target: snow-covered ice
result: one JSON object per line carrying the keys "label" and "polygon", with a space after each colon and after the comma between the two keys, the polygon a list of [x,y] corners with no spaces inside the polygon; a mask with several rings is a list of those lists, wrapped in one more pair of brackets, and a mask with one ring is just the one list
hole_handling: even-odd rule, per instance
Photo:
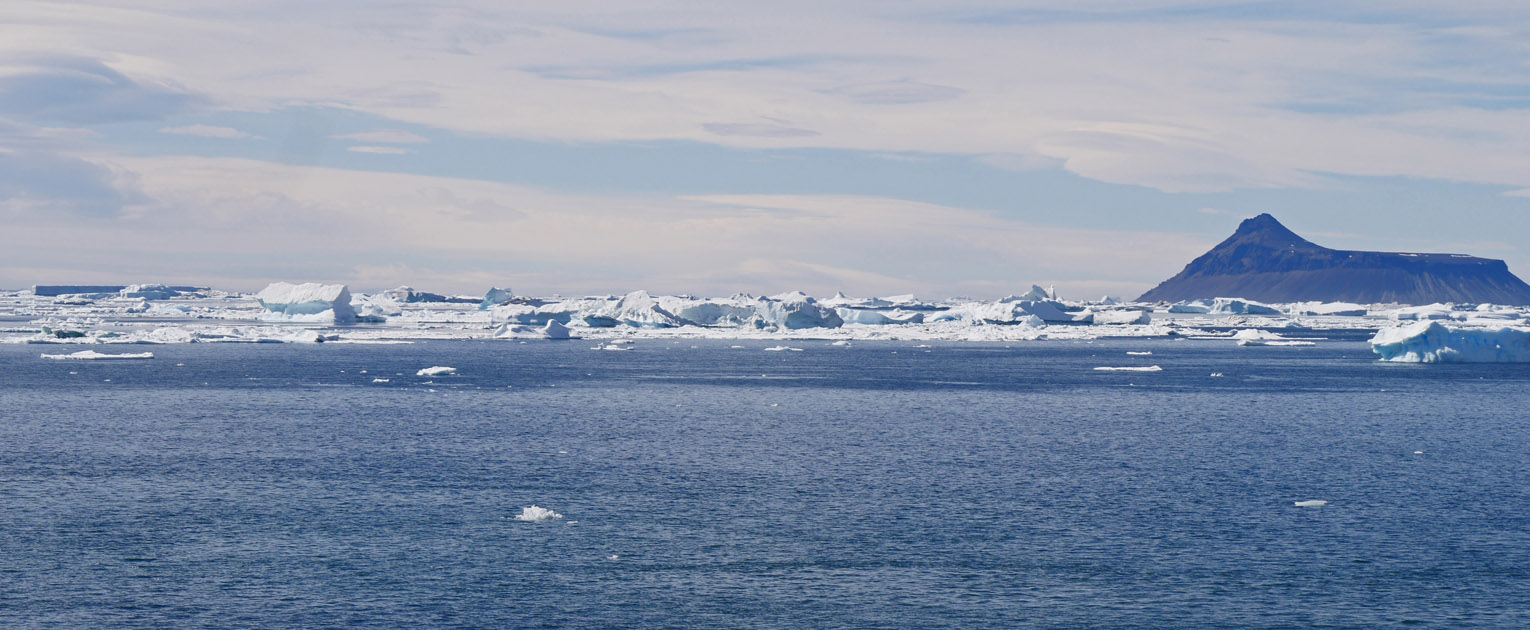
{"label": "snow-covered ice", "polygon": [[1448,326],[1437,321],[1421,321],[1415,323],[1381,329],[1370,340],[1371,349],[1384,361],[1422,363],[1519,363],[1530,362],[1530,327],[1492,327],[1476,328],[1461,326]]}
{"label": "snow-covered ice", "polygon": [[155,355],[151,352],[137,353],[120,353],[116,354],[102,353],[92,350],[85,350],[67,354],[41,354],[41,358],[61,360],[116,360],[153,359]]}
{"label": "snow-covered ice", "polygon": [[342,324],[354,322],[356,314],[351,305],[351,297],[347,285],[310,283],[298,284],[278,282],[268,286],[254,297],[266,311],[260,319],[283,321],[327,322]]}
{"label": "snow-covered ice", "polygon": [[527,522],[540,522],[564,518],[562,515],[552,510],[534,505],[527,507],[523,507],[521,512],[514,519]]}
{"label": "snow-covered ice", "polygon": [[432,377],[437,376],[455,374],[458,368],[443,366],[434,366],[420,370],[415,374],[418,376]]}

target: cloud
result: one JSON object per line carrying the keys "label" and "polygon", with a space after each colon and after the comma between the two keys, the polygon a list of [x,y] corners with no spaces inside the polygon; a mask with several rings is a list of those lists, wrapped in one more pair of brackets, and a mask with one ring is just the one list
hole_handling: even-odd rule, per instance
{"label": "cloud", "polygon": [[827,90],[828,93],[841,95],[859,103],[881,105],[925,103],[954,99],[964,94],[966,90],[954,87],[910,81],[891,81],[889,82],[855,84]]}
{"label": "cloud", "polygon": [[[359,265],[386,266],[400,263],[435,274],[385,280],[372,273],[367,282],[386,286],[429,279],[433,290],[463,292],[484,290],[466,280],[446,282],[455,273],[466,279],[513,275],[518,291],[573,294],[632,290],[726,294],[738,291],[769,293],[798,288],[830,296],[836,290],[865,294],[917,293],[938,296],[961,293],[992,297],[1025,288],[1030,282],[1103,283],[1123,294],[1144,289],[1175,271],[1210,244],[1174,234],[1065,229],[1005,219],[986,211],[866,196],[784,195],[627,196],[566,194],[486,181],[284,165],[238,159],[183,158],[117,158],[113,164],[137,181],[146,199],[110,222],[80,224],[63,217],[11,227],[0,236],[7,251],[40,267],[71,268],[79,251],[108,252],[168,281],[245,277],[235,288],[254,287],[282,276],[350,282]],[[0,285],[31,282],[0,269]],[[65,238],[73,245],[66,250],[41,246]]]}
{"label": "cloud", "polygon": [[349,146],[346,150],[351,152],[372,154],[389,155],[400,155],[407,154],[411,151],[400,147],[380,146]]}
{"label": "cloud", "polygon": [[247,133],[231,127],[213,126],[201,124],[162,128],[157,131],[161,133],[196,136],[201,137],[227,139],[263,139],[262,137]]}
{"label": "cloud", "polygon": [[818,132],[810,130],[773,123],[706,123],[701,126],[709,133],[720,136],[743,136],[765,138],[797,138],[819,136]]}
{"label": "cloud", "polygon": [[430,139],[407,131],[397,130],[378,130],[374,131],[334,135],[330,136],[331,138],[352,140],[369,143],[396,144],[409,144],[428,143]]}
{"label": "cloud", "polygon": [[131,78],[97,59],[75,56],[33,55],[12,59],[0,65],[0,115],[40,122],[60,122],[68,124],[91,124],[143,120],[159,120],[206,104],[204,100],[169,82]]}

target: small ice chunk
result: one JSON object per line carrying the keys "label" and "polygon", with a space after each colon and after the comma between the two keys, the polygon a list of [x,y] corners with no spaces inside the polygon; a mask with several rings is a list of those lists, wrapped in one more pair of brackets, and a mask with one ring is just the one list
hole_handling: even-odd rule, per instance
{"label": "small ice chunk", "polygon": [[1132,356],[1150,356],[1154,353],[1150,351],[1129,351],[1125,354]]}
{"label": "small ice chunk", "polygon": [[1294,507],[1322,507],[1327,505],[1329,501],[1323,500],[1307,500],[1303,501],[1298,501],[1294,502]]}
{"label": "small ice chunk", "polygon": [[454,374],[457,372],[457,368],[444,366],[435,366],[423,369],[422,369],[417,372],[417,376],[423,376],[430,377]]}
{"label": "small ice chunk", "polygon": [[153,352],[112,354],[102,353],[91,350],[86,350],[68,354],[41,354],[41,358],[60,360],[96,360],[129,359],[151,359],[155,357]]}
{"label": "small ice chunk", "polygon": [[375,378],[370,382],[375,383],[389,383],[391,379],[385,378]]}
{"label": "small ice chunk", "polygon": [[1092,368],[1096,371],[1117,372],[1159,372],[1163,370],[1160,366],[1154,365],[1155,366],[1131,367],[1098,367]]}
{"label": "small ice chunk", "polygon": [[533,505],[528,507],[524,507],[520,513],[514,519],[526,522],[541,522],[556,519],[563,519],[563,515],[557,513],[552,510]]}
{"label": "small ice chunk", "polygon": [[763,349],[766,351],[787,351],[800,352],[804,350],[801,348],[790,347],[785,345],[777,345],[779,346],[770,347]]}
{"label": "small ice chunk", "polygon": [[1210,374],[1210,377],[1215,378],[1219,378],[1224,377],[1224,374],[1220,372],[1214,372]]}

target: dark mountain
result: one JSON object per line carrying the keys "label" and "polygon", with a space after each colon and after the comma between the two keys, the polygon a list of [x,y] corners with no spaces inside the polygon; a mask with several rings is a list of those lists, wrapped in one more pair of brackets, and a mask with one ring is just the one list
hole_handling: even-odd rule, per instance
{"label": "dark mountain", "polygon": [[1335,250],[1319,246],[1291,232],[1268,213],[1243,221],[1233,235],[1185,267],[1183,271],[1138,298],[1139,302],[1174,301],[1218,297],[1235,297],[1277,303],[1303,301],[1424,304],[1440,302],[1530,305],[1530,286],[1511,273],[1503,261],[1456,254],[1392,253]]}

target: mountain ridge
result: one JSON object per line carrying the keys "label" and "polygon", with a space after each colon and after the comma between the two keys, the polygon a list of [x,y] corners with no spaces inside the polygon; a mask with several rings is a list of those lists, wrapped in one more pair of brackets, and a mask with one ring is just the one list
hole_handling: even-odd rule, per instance
{"label": "mountain ridge", "polygon": [[1530,305],[1530,286],[1511,273],[1504,261],[1459,254],[1384,252],[1338,250],[1319,246],[1295,234],[1267,213],[1243,221],[1231,236],[1191,262],[1182,271],[1137,298],[1144,302],[1173,301],[1219,297],[1237,297],[1268,302],[1293,302],[1304,301],[1423,304],[1440,302]]}

